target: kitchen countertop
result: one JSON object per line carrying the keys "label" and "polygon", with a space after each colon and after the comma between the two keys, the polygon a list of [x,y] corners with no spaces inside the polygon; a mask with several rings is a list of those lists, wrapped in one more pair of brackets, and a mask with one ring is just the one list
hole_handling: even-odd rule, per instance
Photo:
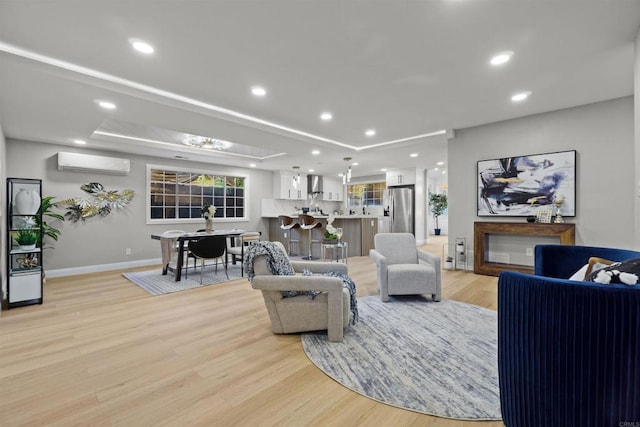
{"label": "kitchen countertop", "polygon": [[[335,220],[336,219],[370,219],[368,218],[375,219],[382,218],[375,215],[370,215],[356,214],[354,215],[334,215]],[[330,215],[322,215],[310,213],[308,214],[318,219],[327,219]],[[293,218],[297,218],[299,214],[282,214],[289,216]],[[268,216],[263,215],[263,218],[278,218],[278,216]]]}

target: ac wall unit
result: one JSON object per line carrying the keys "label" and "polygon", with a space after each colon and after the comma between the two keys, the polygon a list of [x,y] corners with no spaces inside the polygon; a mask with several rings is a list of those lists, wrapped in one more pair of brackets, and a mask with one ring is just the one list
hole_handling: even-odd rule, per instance
{"label": "ac wall unit", "polygon": [[117,175],[128,175],[130,171],[130,160],[126,159],[76,153],[66,152],[58,152],[58,170],[65,171],[69,171],[95,173]]}

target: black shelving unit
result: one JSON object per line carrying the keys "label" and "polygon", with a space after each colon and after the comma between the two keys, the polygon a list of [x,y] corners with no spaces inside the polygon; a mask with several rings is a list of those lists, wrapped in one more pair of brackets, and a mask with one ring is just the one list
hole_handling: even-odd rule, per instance
{"label": "black shelving unit", "polygon": [[[28,305],[43,303],[43,285],[42,218],[41,205],[42,181],[38,179],[14,178],[7,178],[7,252],[8,256],[7,269],[7,286],[8,308],[13,308]],[[27,244],[30,236],[35,242]]]}

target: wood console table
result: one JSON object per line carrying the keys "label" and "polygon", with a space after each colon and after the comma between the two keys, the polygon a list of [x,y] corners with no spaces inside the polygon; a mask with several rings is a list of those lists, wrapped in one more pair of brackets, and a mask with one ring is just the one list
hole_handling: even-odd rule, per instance
{"label": "wood console table", "polygon": [[487,275],[498,276],[501,271],[506,270],[518,271],[525,273],[533,273],[533,267],[521,265],[490,262],[488,260],[488,252],[487,241],[490,234],[532,235],[547,236],[559,236],[560,240],[560,244],[569,245],[575,245],[575,224],[563,223],[526,223],[504,222],[474,222],[474,273]]}

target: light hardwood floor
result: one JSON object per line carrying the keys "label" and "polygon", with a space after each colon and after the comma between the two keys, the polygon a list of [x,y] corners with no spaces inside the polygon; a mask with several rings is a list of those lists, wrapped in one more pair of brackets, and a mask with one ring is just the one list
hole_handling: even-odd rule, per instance
{"label": "light hardwood floor", "polygon": [[[326,376],[308,360],[302,349],[299,335],[278,336],[273,334],[260,292],[252,290],[246,279],[162,296],[151,296],[122,277],[121,271],[48,279],[45,288],[45,304],[3,311],[0,320],[0,426],[76,425],[171,426],[195,425],[212,426],[301,426],[502,426],[502,422],[469,422],[433,417],[384,405],[352,392]],[[443,271],[443,297],[495,309],[497,304],[497,278],[459,271]],[[349,269],[361,296],[377,294],[374,265],[368,257],[349,258]],[[440,256],[443,236],[423,247]]]}

